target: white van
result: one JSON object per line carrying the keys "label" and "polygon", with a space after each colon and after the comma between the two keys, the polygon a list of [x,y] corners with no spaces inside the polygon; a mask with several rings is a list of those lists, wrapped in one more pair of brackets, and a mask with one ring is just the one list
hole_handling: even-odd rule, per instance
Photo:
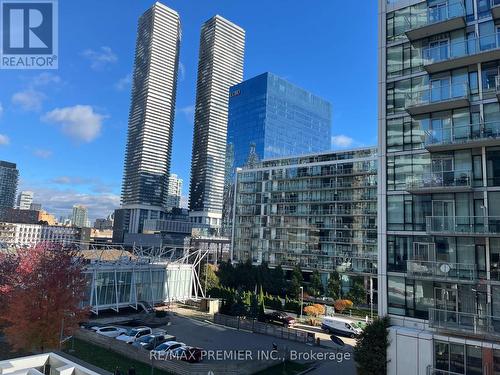
{"label": "white van", "polygon": [[362,331],[361,329],[354,327],[351,321],[346,319],[334,317],[325,317],[322,321],[321,329],[329,333],[336,334],[353,338],[360,334]]}

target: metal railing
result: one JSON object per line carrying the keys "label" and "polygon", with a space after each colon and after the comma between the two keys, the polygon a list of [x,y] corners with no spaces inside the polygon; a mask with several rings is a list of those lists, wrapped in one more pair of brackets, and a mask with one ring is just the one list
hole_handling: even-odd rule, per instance
{"label": "metal railing", "polygon": [[487,123],[470,124],[430,130],[426,131],[425,140],[425,146],[440,145],[446,145],[463,144],[476,141],[500,138],[500,122],[485,122]]}
{"label": "metal railing", "polygon": [[468,234],[500,234],[500,216],[428,216],[426,219],[426,231],[432,233],[445,233]]}
{"label": "metal railing", "polygon": [[450,170],[452,171],[426,172],[422,174],[408,174],[406,177],[406,190],[433,189],[452,187],[459,187],[470,188],[472,185],[472,170]]}
{"label": "metal railing", "polygon": [[477,279],[476,264],[454,263],[438,261],[416,260],[409,260],[407,263],[407,272],[408,276],[422,278],[445,279],[473,281]]}
{"label": "metal railing", "polygon": [[451,60],[462,57],[471,56],[480,53],[500,48],[500,33],[494,33],[485,35],[469,37],[465,40],[455,41],[444,43],[439,46],[423,48],[422,51],[422,58],[425,65]]}
{"label": "metal railing", "polygon": [[405,17],[405,21],[410,29],[416,29],[449,20],[457,17],[461,17],[465,16],[465,9],[463,0],[451,0],[446,3],[438,5],[433,7],[429,7],[426,11],[418,14]]}
{"label": "metal railing", "polygon": [[428,87],[424,89],[410,92],[405,94],[405,102],[407,107],[413,107],[426,105],[458,99],[465,99],[469,97],[469,88],[467,83],[460,83],[458,84],[442,84]]}
{"label": "metal railing", "polygon": [[476,334],[492,334],[496,335],[500,334],[500,316],[494,316],[479,314],[461,312],[449,310],[431,308],[429,311],[429,326],[433,328],[469,332]]}

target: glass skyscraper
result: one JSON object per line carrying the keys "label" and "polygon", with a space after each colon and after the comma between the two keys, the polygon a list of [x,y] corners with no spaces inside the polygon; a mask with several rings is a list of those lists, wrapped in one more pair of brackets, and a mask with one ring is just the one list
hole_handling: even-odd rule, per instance
{"label": "glass skyscraper", "polygon": [[500,216],[500,1],[472,0],[379,0],[379,56],[380,66],[379,93],[379,149],[381,172],[379,176],[380,195],[379,204],[379,303],[381,315],[389,315],[392,322],[387,374],[500,374]]}
{"label": "glass skyscraper", "polygon": [[13,208],[15,203],[16,194],[18,182],[19,172],[17,169],[16,164],[5,161],[0,161],[0,207],[4,207]]}
{"label": "glass skyscraper", "polygon": [[243,166],[248,158],[251,145],[255,143],[255,151],[260,159],[274,158],[328,151],[331,147],[331,104],[325,100],[271,73],[267,72],[231,87],[229,96],[228,143],[232,145],[234,163],[233,168]]}

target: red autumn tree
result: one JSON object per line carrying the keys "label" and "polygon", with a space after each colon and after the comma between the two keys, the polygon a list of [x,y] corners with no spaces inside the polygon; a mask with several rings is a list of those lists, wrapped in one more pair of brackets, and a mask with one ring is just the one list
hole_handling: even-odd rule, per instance
{"label": "red autumn tree", "polygon": [[83,261],[76,251],[54,244],[41,244],[31,248],[18,250],[15,254],[0,254],[0,301],[2,308],[0,312],[0,322],[5,325],[4,332],[7,339],[14,349],[34,350],[42,350],[58,348],[60,342],[62,326],[64,329],[63,336],[70,335],[88,315],[88,309],[81,306],[86,290],[86,282],[83,272]]}

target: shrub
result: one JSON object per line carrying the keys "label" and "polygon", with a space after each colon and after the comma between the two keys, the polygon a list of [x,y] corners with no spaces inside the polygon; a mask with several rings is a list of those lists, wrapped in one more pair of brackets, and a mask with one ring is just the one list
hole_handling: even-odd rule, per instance
{"label": "shrub", "polygon": [[301,310],[301,305],[300,301],[290,299],[286,298],[285,301],[284,310],[292,312],[298,314],[300,314]]}
{"label": "shrub", "polygon": [[349,300],[345,299],[341,299],[334,302],[335,311],[341,313],[345,310],[347,309],[351,309],[353,306],[353,302]]}
{"label": "shrub", "polygon": [[278,297],[274,296],[266,295],[264,297],[264,303],[266,307],[267,308],[275,310],[281,310],[283,309],[283,305],[281,301]]}
{"label": "shrub", "polygon": [[356,345],[354,349],[354,358],[357,364],[358,374],[363,375],[385,375],[387,372],[387,349],[389,345],[388,330],[390,324],[388,316],[380,319],[376,319],[365,327],[363,331],[356,340]]}
{"label": "shrub", "polygon": [[307,306],[304,309],[304,313],[309,316],[317,317],[321,315],[324,315],[325,311],[325,309],[323,305],[319,304],[315,304]]}

